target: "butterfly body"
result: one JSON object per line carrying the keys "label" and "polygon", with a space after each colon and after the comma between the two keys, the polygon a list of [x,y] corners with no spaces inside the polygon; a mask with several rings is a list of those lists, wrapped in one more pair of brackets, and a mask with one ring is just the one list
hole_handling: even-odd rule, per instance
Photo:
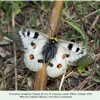
{"label": "butterfly body", "polygon": [[46,64],[47,63],[52,59],[54,58],[57,53],[58,47],[58,42],[53,39],[48,39],[46,43],[44,45],[42,49],[42,52],[43,60]]}
{"label": "butterfly body", "polygon": [[[62,40],[55,37],[50,37],[49,39],[48,35],[45,34],[37,31],[35,30],[27,29],[23,29],[23,28],[18,30],[15,32],[19,34],[18,38],[20,38],[17,42],[20,40],[21,41],[20,43],[21,47],[25,53],[24,56],[24,60],[26,67],[33,71],[39,71],[42,67],[43,63],[47,63],[47,75],[51,77],[56,77],[64,73],[65,72],[69,64],[70,65],[74,66],[78,65],[85,64],[83,65],[89,64],[93,61],[94,57],[94,54],[88,52],[88,50],[82,46],[78,44],[71,42]],[[15,36],[14,40],[16,38]],[[87,62],[85,61],[88,60]]]}

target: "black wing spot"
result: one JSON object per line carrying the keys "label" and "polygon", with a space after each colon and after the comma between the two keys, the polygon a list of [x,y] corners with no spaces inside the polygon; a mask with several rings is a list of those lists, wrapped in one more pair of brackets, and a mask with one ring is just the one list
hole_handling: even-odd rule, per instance
{"label": "black wing spot", "polygon": [[80,49],[79,46],[76,50],[77,53]]}
{"label": "black wing spot", "polygon": [[53,67],[53,64],[51,63],[47,64],[51,67]]}
{"label": "black wing spot", "polygon": [[83,51],[82,50],[80,54],[83,54],[85,52]]}
{"label": "black wing spot", "polygon": [[43,63],[43,60],[42,59],[38,59],[39,64],[40,63]]}
{"label": "black wing spot", "polygon": [[27,32],[27,36],[30,36],[30,32],[28,30]]}
{"label": "black wing spot", "polygon": [[71,43],[69,44],[68,45],[68,49],[71,50],[73,46],[73,44]]}
{"label": "black wing spot", "polygon": [[34,46],[36,44],[32,42],[31,41],[31,46]]}
{"label": "black wing spot", "polygon": [[38,32],[35,32],[33,39],[34,38],[38,38],[39,35]]}
{"label": "black wing spot", "polygon": [[66,54],[67,59],[70,55],[68,54]]}

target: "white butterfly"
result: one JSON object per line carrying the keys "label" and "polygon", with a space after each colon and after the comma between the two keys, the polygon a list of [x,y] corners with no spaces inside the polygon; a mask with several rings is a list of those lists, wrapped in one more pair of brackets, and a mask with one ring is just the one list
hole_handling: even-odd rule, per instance
{"label": "white butterfly", "polygon": [[[22,29],[15,31],[16,34],[18,31],[18,34],[15,36],[20,37],[17,41],[25,53],[24,56],[24,61],[26,65],[27,68],[33,71],[39,71],[43,65],[43,63],[47,63],[47,75],[51,77],[56,77],[64,73],[65,70],[67,69],[68,65],[76,66],[77,65],[84,65],[89,64],[93,61],[94,57],[94,54],[89,52],[88,51],[86,48],[78,44],[72,42],[66,41],[59,39],[58,39],[54,36],[49,38],[49,36],[43,33],[39,32],[38,31],[26,28],[22,28]],[[18,35],[20,36],[16,36]]]}

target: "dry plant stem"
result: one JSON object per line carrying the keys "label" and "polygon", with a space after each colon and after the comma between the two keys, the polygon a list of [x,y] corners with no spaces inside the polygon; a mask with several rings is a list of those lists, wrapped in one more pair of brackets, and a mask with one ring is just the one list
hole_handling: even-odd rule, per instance
{"label": "dry plant stem", "polygon": [[94,21],[91,26],[91,28],[94,28],[99,19],[99,15],[97,15]]}
{"label": "dry plant stem", "polygon": [[[95,11],[84,17],[86,18],[90,17],[92,15],[100,11],[100,9],[99,9]],[[80,19],[76,21],[77,22],[81,21],[80,20]],[[82,18],[81,18],[82,20],[84,19]]]}
{"label": "dry plant stem", "polygon": [[17,66],[16,61],[17,63],[16,58],[16,47],[15,43],[13,43],[14,51],[14,62],[15,74],[15,90],[17,90],[17,67],[16,64]]}
{"label": "dry plant stem", "polygon": [[[92,39],[94,38],[94,36],[89,30],[88,31],[86,26],[83,21],[83,20],[80,16],[76,9],[75,8],[74,1],[73,3],[73,7],[80,20],[82,23],[83,24],[86,35]],[[91,26],[91,28],[95,28],[94,27],[97,22],[99,18],[98,14],[96,18],[95,19],[95,20]],[[100,38],[100,35],[98,35],[98,38]],[[86,17],[85,16],[85,18],[86,18]]]}
{"label": "dry plant stem", "polygon": [[61,82],[59,88],[59,90],[61,90],[62,84],[63,84],[66,72],[67,71],[65,71],[62,77]]}
{"label": "dry plant stem", "polygon": [[86,83],[87,83],[90,78],[90,76],[88,77],[80,84],[79,85],[77,88],[77,90],[81,90]]}
{"label": "dry plant stem", "polygon": [[87,28],[84,22],[81,18],[81,17],[75,7],[74,3],[73,1],[73,6],[74,10],[78,16],[80,20],[83,25],[84,30],[87,36],[91,38],[93,37],[89,34],[87,34]]}
{"label": "dry plant stem", "polygon": [[28,71],[28,72],[25,76],[21,83],[20,88],[21,91],[21,88],[24,82],[30,71]]}
{"label": "dry plant stem", "polygon": [[[47,29],[46,30],[46,35],[47,33],[50,37],[51,36],[51,32],[52,32],[50,28],[51,27],[54,33],[55,31],[56,33],[56,30],[58,26],[59,21],[63,6],[63,3],[65,2],[61,1],[55,1],[53,4],[50,18]],[[46,69],[47,65],[45,64],[44,63],[41,69],[42,70],[39,70],[36,74],[34,86],[34,90],[46,90],[47,76]]]}
{"label": "dry plant stem", "polygon": [[34,90],[45,90],[46,88],[47,79],[46,66],[48,66],[44,63],[42,67],[36,74],[34,86]]}
{"label": "dry plant stem", "polygon": [[[99,15],[97,15],[95,19],[90,28],[91,29],[93,29],[98,21],[99,19]],[[87,32],[90,36],[91,35],[92,38],[94,38],[93,33],[92,35],[91,31],[88,30]],[[100,38],[99,34],[98,37]]]}
{"label": "dry plant stem", "polygon": [[73,75],[74,71],[73,71],[69,73],[64,77],[67,78],[72,75]]}
{"label": "dry plant stem", "polygon": [[42,28],[45,29],[45,28],[42,17],[40,12],[39,5],[38,8],[39,18],[42,25]]}
{"label": "dry plant stem", "polygon": [[[14,62],[15,74],[15,90],[19,89],[17,87],[17,65],[16,61],[17,63],[16,56],[16,46],[14,42],[13,45],[14,50],[13,48],[14,52]],[[12,27],[15,27],[15,19],[14,21],[15,17],[13,12],[12,15]],[[13,11],[13,10],[12,9],[12,11]]]}
{"label": "dry plant stem", "polygon": [[95,83],[83,89],[84,91],[90,88],[95,85],[97,84]]}
{"label": "dry plant stem", "polygon": [[[57,32],[59,28],[58,24],[59,26],[59,23],[60,19],[59,21],[63,7],[63,3],[65,2],[61,1],[55,1],[53,5],[50,18],[47,29],[46,28],[46,32],[50,37],[52,32],[51,30],[52,29],[53,31],[53,33],[57,33]],[[50,28],[51,26],[51,29]]]}
{"label": "dry plant stem", "polygon": [[64,79],[72,75],[73,73],[73,71],[68,74],[67,75],[66,77],[65,74],[66,76],[66,71],[65,71],[62,77],[61,82],[59,88],[60,91],[64,81]]}

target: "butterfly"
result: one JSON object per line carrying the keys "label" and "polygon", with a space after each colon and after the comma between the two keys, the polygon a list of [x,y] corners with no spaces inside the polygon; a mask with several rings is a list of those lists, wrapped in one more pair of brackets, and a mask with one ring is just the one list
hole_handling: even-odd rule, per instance
{"label": "butterfly", "polygon": [[15,40],[20,47],[25,53],[24,56],[24,62],[27,68],[31,70],[32,71],[39,71],[42,67],[44,62],[45,63],[47,64],[46,71],[47,69],[47,75],[51,77],[57,77],[64,73],[69,65],[72,66],[84,65],[92,63],[92,62],[94,58],[94,54],[90,52],[84,47],[76,43],[70,42],[71,41],[66,41],[61,39],[57,39],[57,37],[56,36],[52,36],[50,37],[47,35],[43,33],[32,29],[26,28],[15,28],[17,29],[13,29],[14,36],[13,40]]}

